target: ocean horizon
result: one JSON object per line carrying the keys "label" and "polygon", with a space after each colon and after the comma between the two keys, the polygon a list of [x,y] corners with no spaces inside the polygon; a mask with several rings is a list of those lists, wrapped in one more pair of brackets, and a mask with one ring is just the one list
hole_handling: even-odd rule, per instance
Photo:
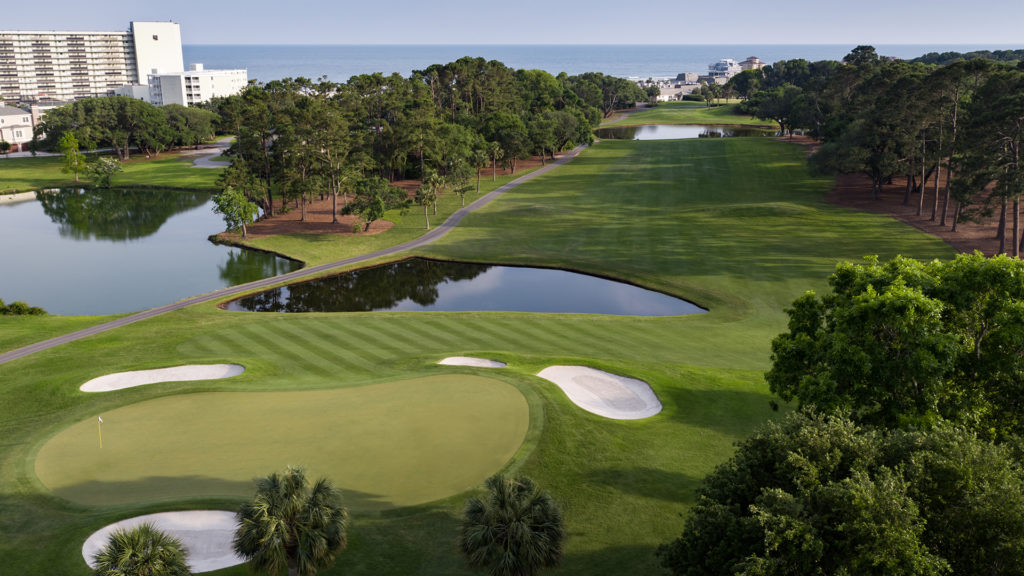
{"label": "ocean horizon", "polygon": [[[444,64],[466,56],[497,60],[512,68],[540,69],[554,74],[596,72],[627,78],[672,77],[684,72],[704,73],[709,65],[723,58],[744,59],[753,55],[768,63],[801,57],[811,61],[831,59],[840,60],[857,45],[841,44],[550,44],[546,45],[466,44],[365,44],[357,45],[335,44],[251,44],[239,45],[217,44],[190,44],[182,46],[185,64],[201,63],[208,69],[247,69],[249,78],[264,82],[286,78],[304,77],[314,79],[326,76],[330,81],[345,82],[354,75],[376,73],[388,75],[395,72],[405,76],[434,64]],[[909,59],[931,52],[1013,49],[1021,49],[1024,45],[1009,46],[980,44],[879,44],[874,46],[880,55]]]}

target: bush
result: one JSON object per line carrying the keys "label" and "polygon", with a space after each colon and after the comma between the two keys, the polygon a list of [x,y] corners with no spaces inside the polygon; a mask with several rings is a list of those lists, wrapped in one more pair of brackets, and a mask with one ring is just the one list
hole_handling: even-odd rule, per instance
{"label": "bush", "polygon": [[44,315],[47,313],[42,308],[30,306],[21,301],[16,301],[6,306],[2,300],[0,301],[0,315],[30,315],[35,316]]}
{"label": "bush", "polygon": [[686,94],[682,96],[682,101],[701,102],[705,102],[705,98],[699,94],[694,93],[690,94]]}

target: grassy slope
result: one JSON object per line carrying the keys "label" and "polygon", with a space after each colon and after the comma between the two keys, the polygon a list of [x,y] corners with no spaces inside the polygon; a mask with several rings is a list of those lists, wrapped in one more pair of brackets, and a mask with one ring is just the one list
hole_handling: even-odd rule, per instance
{"label": "grassy slope", "polygon": [[602,124],[602,127],[619,126],[629,126],[653,124],[698,125],[728,125],[761,126],[772,128],[778,126],[774,122],[761,120],[748,115],[738,114],[735,103],[709,108],[699,103],[687,102],[670,102],[660,104],[653,108],[626,115],[613,122]]}
{"label": "grassy slope", "polygon": [[[78,552],[84,537],[107,522],[143,512],[206,506],[234,507],[237,500],[192,500],[117,507],[85,508],[48,496],[32,473],[34,454],[47,439],[68,425],[134,402],[181,393],[220,389],[221,384],[197,383],[145,387],[116,394],[86,395],[76,391],[82,381],[109,372],[193,362],[235,361],[247,365],[250,390],[280,390],[354,386],[434,374],[473,373],[501,379],[520,388],[531,407],[531,429],[511,468],[532,475],[564,504],[570,537],[563,567],[552,574],[656,573],[655,546],[677,534],[700,479],[729,454],[732,444],[771,414],[763,379],[770,338],[784,328],[783,307],[807,288],[820,288],[837,260],[869,254],[949,257],[953,252],[938,241],[881,216],[839,210],[820,202],[831,182],[807,176],[800,148],[759,138],[647,142],[603,142],[568,165],[505,196],[424,252],[435,256],[558,265],[621,277],[686,297],[710,308],[710,314],[675,318],[646,318],[498,313],[397,313],[270,315],[221,312],[206,304],[62,347],[0,367],[4,403],[0,411],[0,560],[29,574],[87,572]],[[467,573],[453,545],[464,494],[430,505],[354,517],[350,547],[331,574],[416,574]],[[579,410],[555,387],[532,376],[542,368],[554,364],[585,364],[649,381],[662,400],[664,412],[644,421],[612,421]],[[439,357],[467,353],[507,361],[510,367],[500,371],[436,366]],[[241,567],[224,573],[245,574]]]}
{"label": "grassy slope", "polygon": [[[148,160],[141,157],[134,158],[123,165],[123,172],[116,174],[112,177],[112,186],[164,187],[212,190],[220,170],[193,168],[191,158],[166,153]],[[20,157],[0,159],[0,192],[22,191],[76,186],[73,175],[61,173],[62,157]],[[80,173],[81,182],[88,182],[88,178]]]}
{"label": "grassy slope", "polygon": [[59,316],[55,315],[37,316],[0,316],[0,353],[5,352],[40,341],[75,331],[116,318],[116,316]]}

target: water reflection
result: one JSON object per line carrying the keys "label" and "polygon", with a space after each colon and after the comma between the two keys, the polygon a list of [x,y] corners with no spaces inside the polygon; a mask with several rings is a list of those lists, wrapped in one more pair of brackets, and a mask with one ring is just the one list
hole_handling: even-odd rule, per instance
{"label": "water reflection", "polygon": [[281,312],[430,311],[512,311],[558,313],[588,313],[655,316],[678,315],[703,312],[698,306],[674,297],[635,286],[602,278],[560,270],[488,265],[420,259],[407,260],[308,281],[270,290],[231,302],[225,307],[237,311]]}
{"label": "water reflection", "polygon": [[598,138],[609,139],[642,140],[687,139],[702,138],[743,137],[779,136],[777,130],[740,127],[688,125],[647,125],[641,126],[602,128],[595,130],[595,134]]}
{"label": "water reflection", "polygon": [[63,237],[79,240],[101,239],[115,241],[129,241],[153,235],[172,216],[202,205],[210,199],[210,193],[161,190],[98,190],[60,189],[37,194],[44,213],[59,227],[58,232]]}
{"label": "water reflection", "polygon": [[218,264],[219,276],[227,285],[237,285],[260,279],[284,274],[298,269],[300,266],[297,262],[262,252],[237,248],[231,248],[222,264]]}

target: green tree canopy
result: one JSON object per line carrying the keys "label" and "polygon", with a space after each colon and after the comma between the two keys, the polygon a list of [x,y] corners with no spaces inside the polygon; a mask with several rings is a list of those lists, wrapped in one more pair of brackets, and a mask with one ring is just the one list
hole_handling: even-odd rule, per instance
{"label": "green tree canopy", "polygon": [[829,410],[848,410],[856,420],[888,426],[926,425],[940,416],[972,427],[985,436],[995,438],[1024,433],[1024,416],[1019,408],[1024,402],[1024,262],[1004,256],[989,258],[978,253],[958,256],[955,260],[924,263],[899,257],[884,263],[869,257],[863,264],[841,263],[829,280],[832,292],[821,298],[811,291],[796,300],[788,312],[789,329],[772,342],[772,369],[765,375],[772,392],[784,399]]}
{"label": "green tree canopy", "polygon": [[887,574],[920,575],[954,574],[970,576],[1019,574],[1024,562],[1024,476],[1016,452],[1008,446],[990,444],[964,428],[941,424],[927,432],[879,431],[862,428],[845,417],[803,411],[789,415],[784,422],[770,423],[739,445],[736,454],[705,479],[681,537],[659,548],[660,561],[673,575],[700,576],[809,574],[845,576]]}

